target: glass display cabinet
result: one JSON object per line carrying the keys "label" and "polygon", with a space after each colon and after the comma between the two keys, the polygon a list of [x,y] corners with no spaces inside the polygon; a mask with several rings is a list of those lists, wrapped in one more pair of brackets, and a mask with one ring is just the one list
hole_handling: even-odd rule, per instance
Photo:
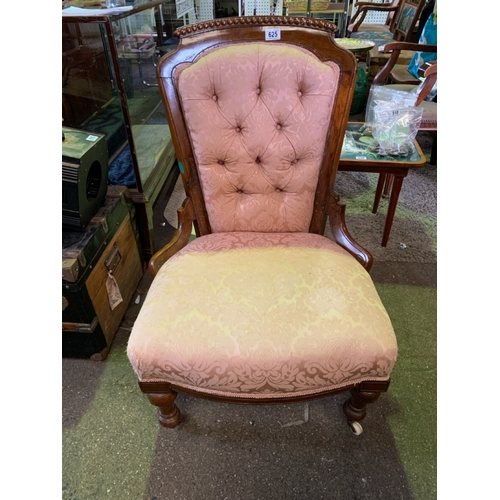
{"label": "glass display cabinet", "polygon": [[[177,39],[171,36],[176,28],[186,24],[235,15],[271,15],[283,12],[284,7],[297,6],[289,13],[313,16],[319,0],[70,0],[66,0],[62,13],[62,115],[64,127],[105,135],[108,149],[108,184],[127,186],[132,194],[144,257],[149,258],[154,253],[153,206],[165,184],[173,187],[179,171],[174,166],[176,159],[156,77],[156,66],[160,57],[176,47]],[[349,3],[327,2],[331,9],[325,15],[340,13]]]}
{"label": "glass display cabinet", "polygon": [[63,126],[105,135],[108,149],[108,176],[110,185],[125,185],[130,189],[136,210],[137,221],[145,258],[150,256],[155,252],[152,219],[153,206],[161,190],[167,181],[175,182],[177,171],[173,166],[176,158],[156,78],[156,63],[163,54],[175,47],[175,39],[170,38],[175,28],[195,21],[193,0],[184,1],[191,15],[179,14],[175,0],[114,0],[112,8],[101,8],[100,1],[84,2],[84,9],[71,5],[62,10],[62,110]]}

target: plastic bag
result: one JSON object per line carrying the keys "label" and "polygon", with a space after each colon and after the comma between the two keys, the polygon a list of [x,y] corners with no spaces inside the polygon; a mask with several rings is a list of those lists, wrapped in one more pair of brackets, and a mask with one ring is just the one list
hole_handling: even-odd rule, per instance
{"label": "plastic bag", "polygon": [[356,153],[359,151],[359,147],[358,147],[354,138],[352,132],[346,131],[343,141],[342,152],[349,153]]}
{"label": "plastic bag", "polygon": [[412,151],[413,143],[421,123],[423,109],[415,106],[417,93],[396,90],[382,86],[373,86],[370,91],[365,118],[365,124],[371,131],[376,143],[374,147],[378,155],[407,155]]}
{"label": "plastic bag", "polygon": [[376,107],[374,111],[375,115],[375,125],[372,129],[373,138],[377,141],[379,148],[378,154],[395,155],[407,155],[412,151],[413,143],[419,128],[423,112],[423,108],[411,107],[405,107],[391,106],[390,104]]}
{"label": "plastic bag", "polygon": [[365,116],[365,124],[370,127],[373,127],[375,121],[374,108],[380,105],[386,105],[386,103],[392,103],[392,105],[400,107],[410,107],[414,106],[417,98],[417,95],[413,92],[409,92],[392,89],[386,86],[374,85],[370,89]]}

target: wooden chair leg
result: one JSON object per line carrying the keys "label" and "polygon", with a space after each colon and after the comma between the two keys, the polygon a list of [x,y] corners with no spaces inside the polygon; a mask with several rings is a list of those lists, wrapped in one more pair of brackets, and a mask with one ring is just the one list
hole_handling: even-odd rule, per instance
{"label": "wooden chair leg", "polygon": [[366,414],[366,408],[367,404],[375,402],[379,397],[381,391],[373,390],[375,391],[366,391],[362,390],[358,387],[350,390],[351,396],[349,400],[345,401],[343,408],[345,414],[348,420],[357,422],[365,418]]}
{"label": "wooden chair leg", "polygon": [[348,420],[354,434],[359,435],[363,432],[363,428],[359,422],[366,416],[366,405],[375,401],[379,398],[381,392],[386,392],[390,384],[390,380],[385,381],[376,381],[362,382],[361,384],[350,390],[351,395],[350,399],[345,402],[343,406],[344,412]]}
{"label": "wooden chair leg", "polygon": [[147,394],[149,401],[154,405],[159,407],[159,413],[158,415],[159,421],[162,426],[171,428],[176,426],[180,421],[180,412],[174,401],[177,396],[176,392],[173,391],[169,394],[153,393]]}
{"label": "wooden chair leg", "polygon": [[431,149],[430,162],[429,160],[430,165],[435,166],[437,163],[437,134],[436,130],[433,134],[432,145]]}
{"label": "wooden chair leg", "polygon": [[[181,414],[178,408],[174,402],[177,396],[177,392],[168,387],[162,387],[161,392],[148,389],[147,384],[139,383],[142,391],[145,392],[150,402],[159,408],[158,418],[161,425],[165,427],[173,428],[180,422]],[[161,385],[165,386],[166,384]]]}
{"label": "wooden chair leg", "polygon": [[390,233],[396,209],[399,196],[402,186],[404,178],[402,177],[395,177],[394,175],[390,175],[393,185],[387,213],[383,236],[382,241],[382,246],[386,247]]}

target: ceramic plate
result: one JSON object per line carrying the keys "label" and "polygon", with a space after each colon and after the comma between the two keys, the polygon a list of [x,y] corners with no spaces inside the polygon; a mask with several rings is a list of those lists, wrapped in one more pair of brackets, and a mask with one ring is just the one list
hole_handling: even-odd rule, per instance
{"label": "ceramic plate", "polygon": [[374,47],[375,43],[369,40],[356,39],[346,38],[336,38],[335,42],[342,47],[353,52],[360,52],[367,51]]}

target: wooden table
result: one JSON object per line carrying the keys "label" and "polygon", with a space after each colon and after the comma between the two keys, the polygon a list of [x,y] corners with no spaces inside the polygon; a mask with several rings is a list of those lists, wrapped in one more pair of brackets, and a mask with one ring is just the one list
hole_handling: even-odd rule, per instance
{"label": "wooden table", "polygon": [[390,178],[393,182],[382,240],[382,247],[387,246],[399,196],[404,179],[411,168],[418,168],[426,163],[426,158],[417,142],[413,141],[412,152],[405,156],[381,156],[370,151],[368,145],[356,140],[353,148],[346,141],[348,137],[356,139],[360,134],[364,123],[348,123],[346,134],[339,164],[339,171],[371,172],[380,174],[377,186],[372,213],[376,214],[385,184]]}

